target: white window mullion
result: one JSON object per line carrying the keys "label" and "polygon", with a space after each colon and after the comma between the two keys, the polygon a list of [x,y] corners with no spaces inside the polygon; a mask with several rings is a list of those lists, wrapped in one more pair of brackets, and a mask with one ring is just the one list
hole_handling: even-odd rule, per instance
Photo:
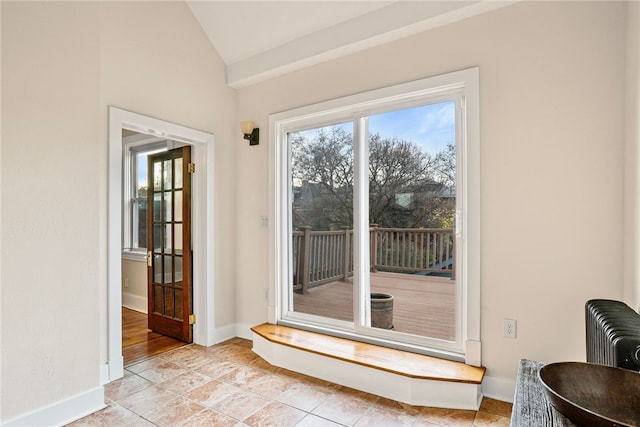
{"label": "white window mullion", "polygon": [[354,120],[354,287],[354,316],[356,328],[361,325],[370,326],[370,288],[369,227],[369,207],[368,148],[368,120],[365,116]]}

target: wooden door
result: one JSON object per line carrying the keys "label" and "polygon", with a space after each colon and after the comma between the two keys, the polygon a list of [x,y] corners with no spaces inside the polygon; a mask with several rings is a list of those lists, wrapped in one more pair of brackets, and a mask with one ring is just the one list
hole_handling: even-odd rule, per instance
{"label": "wooden door", "polygon": [[148,326],[152,331],[178,339],[188,343],[192,342],[192,267],[191,234],[191,157],[190,147],[186,146],[149,156],[148,164],[149,184],[147,209],[148,263]]}

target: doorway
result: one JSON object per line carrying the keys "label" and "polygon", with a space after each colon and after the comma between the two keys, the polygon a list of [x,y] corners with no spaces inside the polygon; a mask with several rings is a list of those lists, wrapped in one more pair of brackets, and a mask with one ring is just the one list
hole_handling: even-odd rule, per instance
{"label": "doorway", "polygon": [[125,367],[192,342],[192,327],[188,321],[192,313],[191,200],[191,169],[182,166],[191,164],[191,145],[123,129],[123,175],[122,292],[122,347]]}
{"label": "doorway", "polygon": [[101,369],[101,383],[107,383],[120,378],[124,375],[122,304],[122,269],[123,223],[122,209],[123,197],[123,145],[122,134],[123,130],[131,131],[173,140],[191,146],[193,154],[192,159],[198,169],[193,176],[192,212],[193,252],[193,312],[194,316],[193,333],[193,341],[197,344],[208,346],[215,343],[213,316],[213,297],[215,260],[213,255],[214,229],[213,173],[214,159],[214,135],[190,128],[114,107],[109,107],[109,174],[108,183],[107,258],[107,296],[103,306],[107,315],[106,362]]}

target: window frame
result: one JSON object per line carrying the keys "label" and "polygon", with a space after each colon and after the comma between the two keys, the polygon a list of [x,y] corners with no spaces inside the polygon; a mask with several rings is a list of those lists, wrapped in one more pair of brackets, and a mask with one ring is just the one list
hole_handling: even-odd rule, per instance
{"label": "window frame", "polygon": [[[270,196],[270,216],[274,219],[270,234],[270,281],[269,322],[281,323],[363,341],[464,361],[473,365],[481,365],[480,318],[480,169],[479,110],[479,69],[476,67],[331,100],[271,115],[270,120]],[[286,135],[291,132],[342,122],[352,122],[354,128],[354,166],[363,165],[367,155],[360,148],[368,141],[355,141],[358,135],[366,139],[367,116],[382,112],[436,102],[440,98],[450,99],[451,94],[459,94],[460,124],[456,131],[461,133],[456,146],[456,155],[460,162],[457,173],[460,185],[461,208],[456,211],[456,234],[461,236],[460,261],[456,275],[461,282],[458,295],[457,331],[459,335],[456,346],[426,346],[409,341],[388,340],[384,332],[362,335],[357,322],[364,319],[366,296],[354,307],[354,328],[343,328],[340,322],[326,322],[321,326],[315,325],[309,316],[296,316],[293,320],[282,317],[289,297],[283,288],[290,275],[288,261],[291,256],[289,213],[289,149]],[[357,232],[368,223],[368,213],[358,210],[368,205],[363,199],[368,198],[366,168],[360,170],[354,175],[361,183],[355,185],[354,201],[355,209],[354,218],[355,246],[354,259],[358,277],[368,273],[368,258],[361,253],[360,248],[368,248],[368,234]]]}
{"label": "window frame", "polygon": [[137,175],[138,170],[137,159],[137,155],[141,153],[151,153],[169,149],[172,145],[172,141],[159,137],[152,136],[144,134],[137,134],[123,137],[123,199],[122,204],[123,208],[122,217],[122,255],[123,259],[138,261],[146,261],[147,257],[146,241],[145,248],[134,247],[137,242],[138,229],[137,212]]}

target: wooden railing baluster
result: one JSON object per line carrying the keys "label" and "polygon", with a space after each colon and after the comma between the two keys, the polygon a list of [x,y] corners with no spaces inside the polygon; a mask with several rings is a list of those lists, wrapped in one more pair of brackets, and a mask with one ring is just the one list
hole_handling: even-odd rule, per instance
{"label": "wooden railing baluster", "polygon": [[[448,272],[455,279],[455,242],[452,229],[416,229],[382,228],[375,224],[370,225],[370,271],[375,272],[380,270],[435,273]],[[292,252],[293,278],[292,286],[305,294],[310,287],[338,280],[347,281],[353,274],[353,258],[352,249],[353,231],[346,226],[337,231],[312,231],[310,226],[305,226],[292,233],[293,248]]]}

